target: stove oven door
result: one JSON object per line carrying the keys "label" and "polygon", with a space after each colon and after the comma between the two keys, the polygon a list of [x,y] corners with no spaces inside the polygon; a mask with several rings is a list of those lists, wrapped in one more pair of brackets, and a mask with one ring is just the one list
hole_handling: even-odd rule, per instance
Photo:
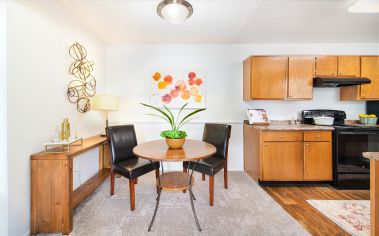
{"label": "stove oven door", "polygon": [[352,188],[367,188],[369,185],[369,176],[370,168],[368,159],[362,157],[362,152],[373,151],[379,151],[379,131],[369,130],[341,130],[337,131],[335,147],[335,155],[336,161],[335,165],[338,184],[336,185],[342,184]]}

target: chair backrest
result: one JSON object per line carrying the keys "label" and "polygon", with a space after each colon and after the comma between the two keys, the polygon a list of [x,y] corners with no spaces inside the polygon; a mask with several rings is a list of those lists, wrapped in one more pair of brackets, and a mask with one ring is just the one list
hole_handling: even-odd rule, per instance
{"label": "chair backrest", "polygon": [[216,148],[217,150],[215,156],[220,158],[227,159],[229,140],[231,133],[231,125],[221,124],[216,124],[206,123],[204,127],[203,140],[204,141],[213,144]]}
{"label": "chair backrest", "polygon": [[117,163],[135,157],[133,153],[133,148],[137,145],[137,141],[135,133],[135,130],[133,125],[122,125],[118,126],[112,126],[108,127],[108,134],[109,136],[112,155],[112,163]]}

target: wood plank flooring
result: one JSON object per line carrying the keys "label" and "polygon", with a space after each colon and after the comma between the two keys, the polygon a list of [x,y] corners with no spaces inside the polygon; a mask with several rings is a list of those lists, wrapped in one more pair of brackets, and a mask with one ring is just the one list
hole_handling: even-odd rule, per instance
{"label": "wood plank flooring", "polygon": [[263,189],[277,202],[309,232],[313,235],[349,235],[349,234],[325,216],[319,212],[306,202],[306,200],[314,199],[315,200],[369,200],[369,190],[338,190],[328,186],[310,186],[292,187],[264,186]]}

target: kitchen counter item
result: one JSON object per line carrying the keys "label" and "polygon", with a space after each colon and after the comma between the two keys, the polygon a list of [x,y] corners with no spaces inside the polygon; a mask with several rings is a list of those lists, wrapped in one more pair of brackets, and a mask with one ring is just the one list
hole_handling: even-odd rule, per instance
{"label": "kitchen counter item", "polygon": [[254,128],[262,130],[281,131],[301,131],[306,130],[304,131],[311,130],[309,131],[315,130],[313,131],[322,130],[334,130],[334,128],[329,126],[319,126],[315,125],[299,124],[271,124],[267,126],[256,126],[252,125]]}
{"label": "kitchen counter item", "polygon": [[334,117],[318,116],[320,117],[313,117],[313,118],[315,125],[333,125],[334,121]]}

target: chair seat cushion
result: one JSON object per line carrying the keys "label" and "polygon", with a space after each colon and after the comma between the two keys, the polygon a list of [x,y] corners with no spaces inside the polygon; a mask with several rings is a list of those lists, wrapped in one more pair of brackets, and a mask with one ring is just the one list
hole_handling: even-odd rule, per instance
{"label": "chair seat cushion", "polygon": [[[224,166],[225,160],[221,158],[216,156],[213,156],[208,158],[200,160],[198,164],[196,166],[195,171],[203,173],[207,175],[213,176],[214,175],[222,169],[224,168]],[[196,162],[192,161],[190,162],[183,162],[183,167],[189,169],[193,169],[195,165]]]}
{"label": "chair seat cushion", "polygon": [[150,161],[140,158],[136,157],[130,159],[119,162],[112,165],[113,171],[121,175],[130,179],[133,179],[145,174],[156,169],[160,167],[160,162],[155,162],[154,161],[152,165]]}

